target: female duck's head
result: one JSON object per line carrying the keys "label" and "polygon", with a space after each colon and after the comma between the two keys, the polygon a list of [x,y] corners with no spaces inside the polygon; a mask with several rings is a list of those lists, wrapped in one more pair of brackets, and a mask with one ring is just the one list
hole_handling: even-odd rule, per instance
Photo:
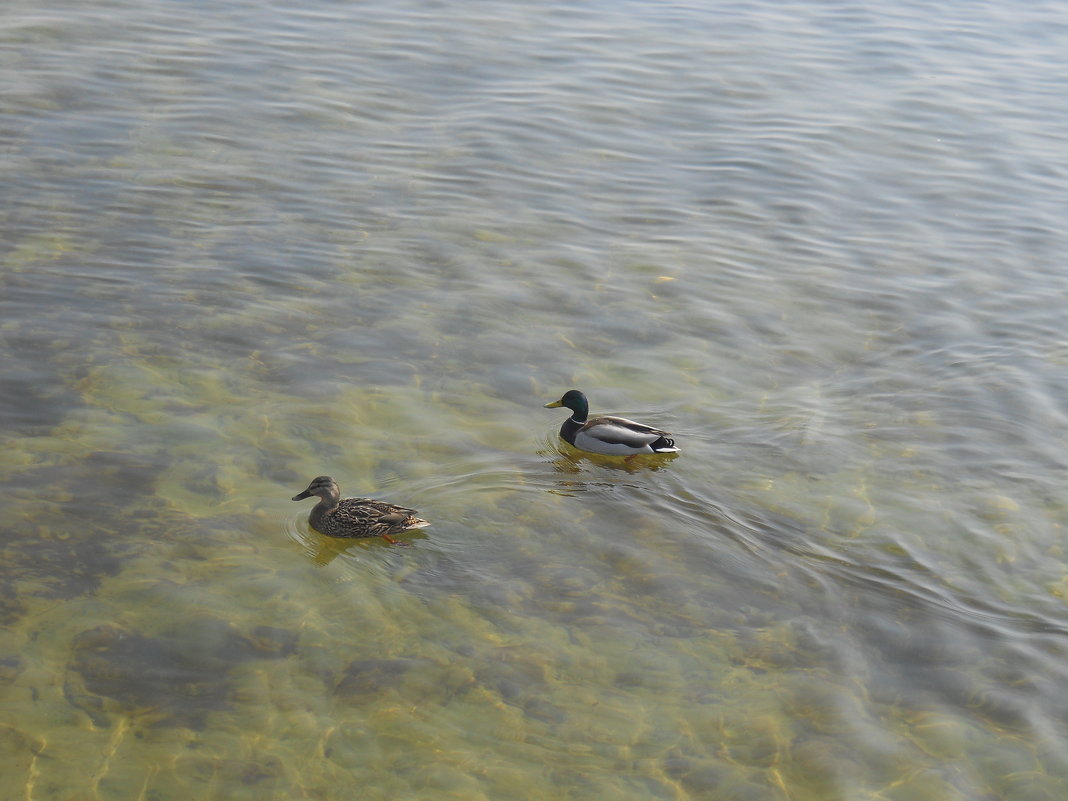
{"label": "female duck's head", "polygon": [[572,389],[567,392],[558,400],[545,405],[546,408],[552,408],[565,407],[572,410],[574,419],[580,422],[587,420],[589,406],[588,401],[584,393],[576,389]]}
{"label": "female duck's head", "polygon": [[338,484],[329,476],[320,476],[313,479],[306,489],[291,499],[294,501],[302,500],[316,495],[324,501],[331,500],[336,501],[340,496],[340,490]]}

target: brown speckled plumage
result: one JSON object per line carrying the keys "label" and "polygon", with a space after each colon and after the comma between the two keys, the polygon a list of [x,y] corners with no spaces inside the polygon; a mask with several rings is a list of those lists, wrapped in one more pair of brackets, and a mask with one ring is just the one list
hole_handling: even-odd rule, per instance
{"label": "brown speckled plumage", "polygon": [[415,517],[415,510],[368,498],[353,498],[341,499],[339,485],[330,476],[320,476],[312,480],[307,489],[293,497],[294,501],[317,495],[321,500],[312,510],[309,517],[310,525],[322,534],[333,537],[362,538],[382,536],[389,540],[390,535],[427,526],[428,521]]}

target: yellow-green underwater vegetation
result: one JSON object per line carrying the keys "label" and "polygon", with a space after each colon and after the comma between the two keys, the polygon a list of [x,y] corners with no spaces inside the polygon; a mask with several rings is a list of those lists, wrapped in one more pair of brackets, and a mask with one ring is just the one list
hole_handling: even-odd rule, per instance
{"label": "yellow-green underwater vegetation", "polygon": [[[915,20],[895,8],[848,13],[824,3],[725,8],[494,4],[492,11],[406,2],[268,9],[228,0],[195,15],[158,3],[83,4],[50,12],[19,2],[0,12],[8,191],[0,208],[0,735],[1,801],[275,799],[709,801],[1061,801],[1068,796],[1068,568],[1065,552],[1068,398],[1063,207],[1065,117],[1047,101],[1068,91],[1063,72],[1046,68],[1068,48],[1062,11],[950,3]],[[321,536],[292,494],[327,473],[345,492],[417,509],[433,526],[397,535],[405,546]],[[587,390],[598,412],[624,415],[672,433],[682,452],[629,459],[582,453],[559,440],[560,414],[542,407],[574,386]]]}

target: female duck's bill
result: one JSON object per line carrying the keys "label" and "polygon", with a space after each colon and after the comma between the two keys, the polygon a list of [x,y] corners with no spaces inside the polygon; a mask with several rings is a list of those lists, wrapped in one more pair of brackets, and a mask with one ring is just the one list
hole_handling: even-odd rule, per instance
{"label": "female duck's bill", "polygon": [[566,407],[574,413],[560,427],[560,437],[575,447],[588,452],[611,455],[635,455],[645,453],[673,453],[679,451],[669,433],[625,418],[610,416],[602,416],[588,419],[589,407],[587,398],[581,391],[572,389],[565,393],[559,400],[546,404],[546,408]]}

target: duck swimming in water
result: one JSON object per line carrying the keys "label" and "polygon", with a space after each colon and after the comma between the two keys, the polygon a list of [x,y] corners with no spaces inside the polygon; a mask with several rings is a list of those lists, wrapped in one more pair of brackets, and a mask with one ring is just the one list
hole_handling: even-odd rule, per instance
{"label": "duck swimming in water", "polygon": [[672,453],[680,451],[668,433],[621,417],[603,416],[588,419],[588,401],[583,392],[573,389],[564,394],[559,400],[546,404],[546,408],[566,407],[572,410],[573,415],[562,424],[559,434],[562,439],[580,450],[607,455],[632,455],[654,453]]}
{"label": "duck swimming in water", "polygon": [[357,538],[382,537],[391,543],[397,543],[390,535],[430,525],[428,521],[415,517],[415,510],[368,498],[340,498],[340,488],[331,476],[319,476],[312,480],[307,489],[293,497],[293,502],[317,495],[321,501],[310,511],[309,524],[321,534],[334,537]]}

